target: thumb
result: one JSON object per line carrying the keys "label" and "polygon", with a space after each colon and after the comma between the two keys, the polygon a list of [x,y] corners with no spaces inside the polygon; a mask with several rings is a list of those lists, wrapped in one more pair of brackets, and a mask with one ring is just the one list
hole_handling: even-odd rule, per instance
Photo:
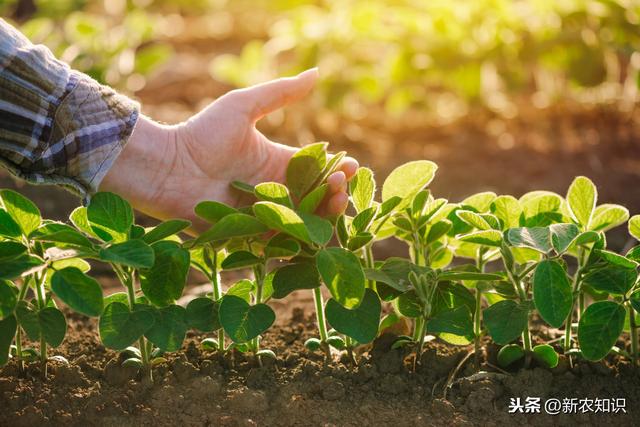
{"label": "thumb", "polygon": [[317,68],[312,68],[293,77],[277,79],[237,91],[249,104],[249,113],[252,120],[257,121],[266,115],[293,102],[300,100],[312,90],[319,75]]}

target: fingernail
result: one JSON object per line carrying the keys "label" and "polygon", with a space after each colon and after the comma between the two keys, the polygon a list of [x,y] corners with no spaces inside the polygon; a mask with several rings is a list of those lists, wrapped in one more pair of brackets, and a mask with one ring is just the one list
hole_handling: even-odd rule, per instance
{"label": "fingernail", "polygon": [[319,69],[318,67],[314,67],[300,73],[298,76],[299,77],[305,77],[309,75],[319,76]]}

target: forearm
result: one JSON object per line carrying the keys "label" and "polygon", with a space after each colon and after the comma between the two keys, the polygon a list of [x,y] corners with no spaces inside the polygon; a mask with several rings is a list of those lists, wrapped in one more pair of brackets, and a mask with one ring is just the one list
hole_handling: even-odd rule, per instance
{"label": "forearm", "polygon": [[177,127],[160,124],[141,114],[125,147],[116,159],[99,187],[99,191],[111,191],[117,193],[130,201],[135,208],[143,212],[157,216],[162,208],[154,203],[158,198],[158,192],[163,186],[163,182],[174,167],[175,154],[177,135]]}
{"label": "forearm", "polygon": [[72,70],[65,64],[57,60],[46,47],[33,45],[15,29],[0,18],[0,163],[16,176],[37,184],[56,184],[65,186],[83,197],[89,196],[96,191],[101,181],[124,146],[136,122],[138,115],[138,104],[104,86],[100,85],[88,76]]}

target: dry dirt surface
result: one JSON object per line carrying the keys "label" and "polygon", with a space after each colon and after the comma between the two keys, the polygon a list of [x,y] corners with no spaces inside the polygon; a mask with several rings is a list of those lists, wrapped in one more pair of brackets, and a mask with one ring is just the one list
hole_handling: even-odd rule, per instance
{"label": "dry dirt surface", "polygon": [[[534,366],[509,372],[493,369],[496,347],[490,346],[483,368],[486,373],[475,374],[471,356],[452,380],[451,374],[471,349],[431,341],[414,372],[412,358],[399,350],[391,349],[392,335],[384,335],[371,346],[360,349],[355,367],[344,357],[326,365],[321,355],[307,352],[302,345],[305,339],[314,335],[313,319],[295,308],[289,320],[269,330],[262,344],[278,353],[277,361],[258,366],[253,358],[238,353],[224,357],[200,351],[198,343],[202,336],[189,335],[181,355],[168,355],[168,362],[155,368],[153,383],[120,366],[120,356],[99,344],[95,321],[76,315],[70,316],[70,332],[62,347],[52,352],[66,357],[71,364],[52,363],[49,380],[42,382],[37,362],[29,366],[25,376],[20,376],[15,363],[11,362],[0,370],[0,426],[62,425],[69,426],[203,426],[341,426],[534,425],[636,425],[640,412],[636,403],[640,398],[640,371],[632,369],[628,362],[612,358],[600,363],[577,363],[572,367],[564,358],[558,367],[550,370]],[[508,414],[509,399],[514,397],[566,398],[626,398],[626,414],[586,414],[582,415]]]}

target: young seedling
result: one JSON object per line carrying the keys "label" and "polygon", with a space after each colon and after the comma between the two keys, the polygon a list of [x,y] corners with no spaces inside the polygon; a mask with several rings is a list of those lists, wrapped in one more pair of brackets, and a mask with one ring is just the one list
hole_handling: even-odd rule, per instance
{"label": "young seedling", "polygon": [[[161,352],[178,350],[181,346],[187,330],[185,309],[174,303],[182,296],[189,266],[189,253],[181,247],[175,234],[190,226],[190,221],[178,220],[166,221],[151,229],[145,229],[135,224],[133,210],[125,200],[112,193],[97,193],[86,208],[80,207],[73,211],[70,218],[76,229],[75,238],[91,239],[85,250],[85,256],[96,259],[109,264],[127,292],[112,294],[105,299],[104,310],[99,312],[99,331],[102,342],[106,347],[123,352],[127,358],[122,365],[138,367],[152,379],[152,366],[163,361]],[[138,349],[131,346],[138,341]]]}
{"label": "young seedling", "polygon": [[[43,221],[39,210],[30,200],[11,190],[1,190],[0,195],[0,235],[3,239],[0,243],[0,317],[0,365],[7,362],[11,343],[15,341],[14,352],[19,364],[19,369],[23,372],[25,360],[40,358],[42,378],[47,378],[48,347],[58,347],[64,339],[67,325],[65,318],[52,298],[54,294],[73,309],[90,316],[97,316],[102,308],[102,291],[97,282],[84,274],[90,266],[78,257],[82,252],[81,246],[86,242],[73,242],[67,246],[57,245],[68,250],[60,250],[51,243],[55,236],[65,232],[69,226],[49,221]],[[39,352],[22,347],[22,330],[33,341],[39,342]],[[33,290],[36,298],[27,301],[29,288]],[[22,280],[19,289],[11,280]],[[55,358],[64,361],[61,356]]]}

